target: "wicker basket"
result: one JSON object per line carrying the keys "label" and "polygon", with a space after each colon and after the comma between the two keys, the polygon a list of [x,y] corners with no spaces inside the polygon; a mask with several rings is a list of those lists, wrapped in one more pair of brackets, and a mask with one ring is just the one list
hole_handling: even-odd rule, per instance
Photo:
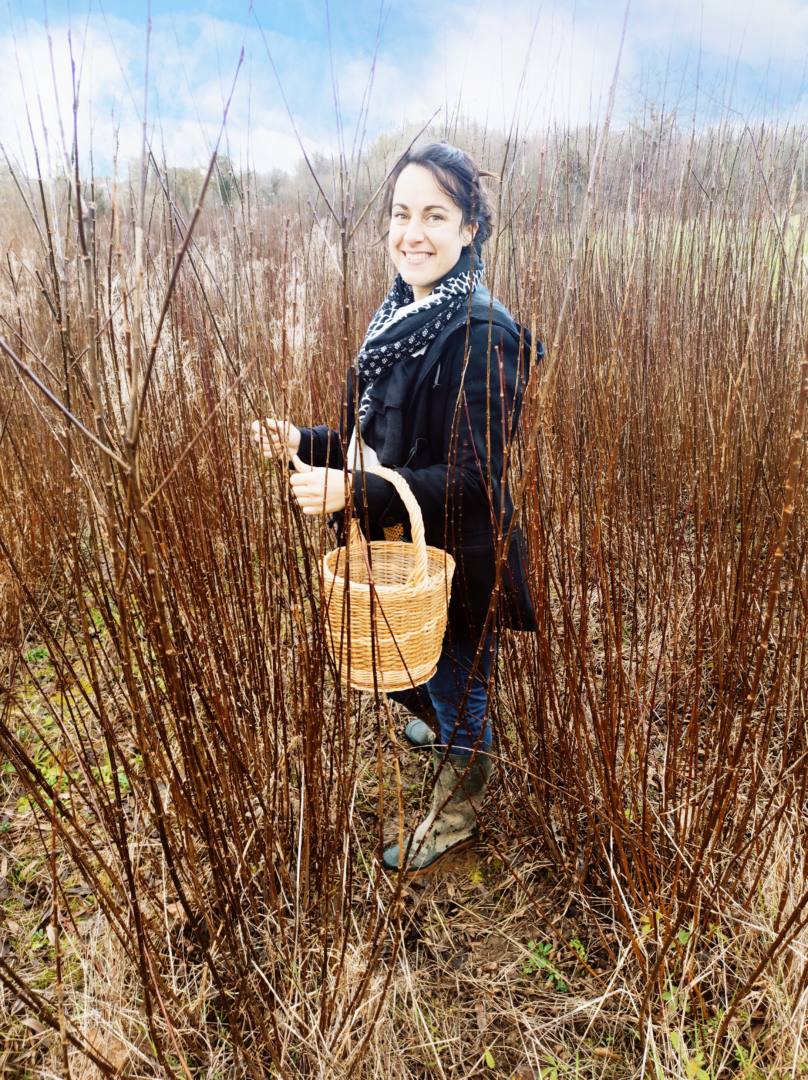
{"label": "wicker basket", "polygon": [[408,512],[413,543],[389,540],[367,543],[355,518],[352,522],[348,545],[327,553],[323,561],[324,591],[331,650],[344,682],[358,689],[399,690],[424,683],[435,673],[446,626],[450,588],[456,562],[446,551],[425,545],[422,513],[410,488],[398,472],[377,465],[372,472],[394,485]]}

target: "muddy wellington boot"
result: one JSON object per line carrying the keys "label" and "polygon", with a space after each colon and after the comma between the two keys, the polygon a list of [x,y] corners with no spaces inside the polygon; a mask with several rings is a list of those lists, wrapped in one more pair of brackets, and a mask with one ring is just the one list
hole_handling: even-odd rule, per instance
{"label": "muddy wellington boot", "polygon": [[470,755],[461,753],[444,754],[443,750],[433,749],[432,754],[434,767],[437,772],[430,813],[410,837],[405,838],[403,855],[397,842],[383,851],[383,862],[386,868],[396,870],[406,857],[405,871],[415,876],[429,869],[443,856],[468,846],[477,834],[477,816],[492,768],[491,758],[485,753],[478,753],[471,759]]}

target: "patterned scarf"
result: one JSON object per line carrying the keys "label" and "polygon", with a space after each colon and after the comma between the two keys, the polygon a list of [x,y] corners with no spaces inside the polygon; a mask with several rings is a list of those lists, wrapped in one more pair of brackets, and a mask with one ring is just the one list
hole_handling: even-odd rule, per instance
{"label": "patterned scarf", "polygon": [[466,305],[470,294],[484,278],[484,264],[476,253],[472,270],[470,249],[463,249],[457,263],[436,285],[429,295],[418,301],[414,300],[412,287],[397,275],[385,299],[372,318],[357,357],[357,369],[361,396],[358,410],[360,429],[364,435],[370,404],[370,392],[376,380],[401,358],[422,355],[452,317]]}

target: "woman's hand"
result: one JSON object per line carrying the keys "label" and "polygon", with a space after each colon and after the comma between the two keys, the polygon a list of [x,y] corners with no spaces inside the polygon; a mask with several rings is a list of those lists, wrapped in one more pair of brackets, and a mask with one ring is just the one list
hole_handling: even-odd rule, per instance
{"label": "woman's hand", "polygon": [[292,492],[304,514],[312,515],[333,513],[345,509],[346,498],[350,498],[349,480],[341,469],[330,469],[319,467],[304,466],[302,471],[291,474],[290,481]]}
{"label": "woman's hand", "polygon": [[251,437],[265,458],[275,457],[284,455],[290,458],[299,450],[301,439],[301,431],[289,421],[277,418],[267,418],[260,420],[254,420],[251,426]]}

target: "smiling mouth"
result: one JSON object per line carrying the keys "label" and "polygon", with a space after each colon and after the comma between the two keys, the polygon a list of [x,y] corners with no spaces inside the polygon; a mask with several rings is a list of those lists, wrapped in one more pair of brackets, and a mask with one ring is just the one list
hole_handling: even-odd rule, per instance
{"label": "smiling mouth", "polygon": [[404,252],[403,254],[407,261],[416,264],[420,264],[424,262],[429,258],[432,257],[432,253],[426,252]]}

